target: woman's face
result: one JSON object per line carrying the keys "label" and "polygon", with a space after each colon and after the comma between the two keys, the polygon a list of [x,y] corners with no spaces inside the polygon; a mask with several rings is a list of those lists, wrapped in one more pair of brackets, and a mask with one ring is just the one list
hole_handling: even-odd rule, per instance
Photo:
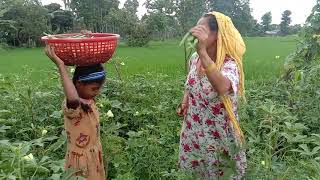
{"label": "woman's face", "polygon": [[206,27],[208,34],[209,32],[208,37],[207,46],[210,47],[211,47],[217,43],[217,31],[211,31],[209,25],[209,18],[207,17],[204,17],[200,18],[197,24],[197,25],[201,25],[205,26],[205,29]]}

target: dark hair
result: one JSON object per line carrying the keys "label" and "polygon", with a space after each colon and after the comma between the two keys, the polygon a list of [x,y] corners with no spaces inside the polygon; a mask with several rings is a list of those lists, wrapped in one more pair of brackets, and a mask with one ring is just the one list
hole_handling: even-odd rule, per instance
{"label": "dark hair", "polygon": [[[76,84],[76,83],[79,79],[82,76],[86,76],[92,73],[104,71],[102,64],[95,64],[97,65],[83,66],[77,66],[75,69],[73,77],[73,83]],[[81,82],[86,83],[99,83],[100,85],[104,83],[105,79],[105,77],[103,77],[98,79],[92,80],[81,81]]]}
{"label": "dark hair", "polygon": [[209,26],[211,31],[218,31],[218,24],[215,16],[211,14],[204,14],[203,17],[208,18],[208,20]]}

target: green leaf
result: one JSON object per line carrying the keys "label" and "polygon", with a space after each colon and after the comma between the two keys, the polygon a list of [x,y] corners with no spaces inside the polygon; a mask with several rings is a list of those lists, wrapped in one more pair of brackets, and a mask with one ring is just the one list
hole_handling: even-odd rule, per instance
{"label": "green leaf", "polygon": [[6,118],[5,117],[11,114],[11,111],[3,109],[1,110],[0,111],[0,117]]}
{"label": "green leaf", "polygon": [[303,149],[305,152],[309,152],[310,153],[309,147],[305,144],[300,144],[299,147]]}
{"label": "green leaf", "polygon": [[59,138],[60,137],[54,136],[49,136],[51,137],[44,138],[43,141],[50,141],[48,142],[55,140]]}
{"label": "green leaf", "polygon": [[8,140],[0,140],[0,145],[10,146],[8,145],[10,145],[10,141]]}
{"label": "green leaf", "polygon": [[55,111],[49,116],[52,118],[58,119],[62,118],[62,111]]}
{"label": "green leaf", "polygon": [[54,173],[58,173],[59,171],[64,170],[64,161],[65,161],[63,158],[62,160],[56,161],[51,162],[48,166]]}
{"label": "green leaf", "polygon": [[320,138],[320,134],[311,134],[312,136],[316,136],[316,137]]}
{"label": "green leaf", "polygon": [[109,101],[111,102],[111,107],[115,108],[120,109],[122,104],[120,101],[116,100]]}
{"label": "green leaf", "polygon": [[135,180],[136,179],[132,173],[130,172],[126,172],[128,173],[122,174],[117,175],[117,177],[113,180]]}
{"label": "green leaf", "polygon": [[135,131],[129,131],[127,134],[128,136],[133,137],[141,137],[141,136],[143,133],[143,131],[133,132]]}
{"label": "green leaf", "polygon": [[74,176],[74,174],[81,171],[79,170],[77,170],[73,168],[68,168],[63,175],[61,179],[62,180],[87,180],[83,177],[77,176]]}
{"label": "green leaf", "polygon": [[62,180],[66,180],[70,179],[73,175],[74,174],[80,171],[73,168],[68,168],[65,172],[62,177]]}
{"label": "green leaf", "polygon": [[293,126],[294,129],[299,130],[307,130],[308,128],[303,124],[299,123],[295,123]]}
{"label": "green leaf", "polygon": [[318,147],[314,147],[311,153],[313,155],[317,154],[320,149],[320,146],[316,146]]}
{"label": "green leaf", "polygon": [[289,151],[295,152],[299,152],[300,154],[304,154],[305,152],[299,149],[293,149]]}
{"label": "green leaf", "polygon": [[15,119],[0,119],[0,124],[7,125],[13,125],[18,121]]}
{"label": "green leaf", "polygon": [[17,178],[17,177],[13,175],[9,175],[8,178],[11,180],[16,180]]}
{"label": "green leaf", "polygon": [[26,163],[25,165],[25,169],[28,171],[36,171],[40,173],[48,173],[51,171],[45,167],[44,167],[40,165],[38,165],[34,163]]}
{"label": "green leaf", "polygon": [[61,178],[60,179],[61,175],[62,174],[52,174],[52,177],[51,175],[50,179],[55,180],[60,180]]}
{"label": "green leaf", "polygon": [[5,133],[7,129],[8,130],[11,129],[11,126],[8,126],[4,125],[0,127],[0,133]]}
{"label": "green leaf", "polygon": [[20,153],[22,157],[23,156],[27,155],[28,151],[29,152],[31,148],[31,143],[25,143],[21,145]]}
{"label": "green leaf", "polygon": [[292,142],[302,142],[306,139],[307,139],[308,136],[304,135],[299,135],[295,136],[292,140]]}
{"label": "green leaf", "polygon": [[224,172],[223,176],[218,179],[221,180],[219,179],[223,180],[230,180],[230,176],[231,178],[234,174],[235,173],[233,169],[231,168],[223,168],[223,172]]}
{"label": "green leaf", "polygon": [[43,156],[40,161],[41,164],[44,163],[49,159],[51,158],[47,156]]}
{"label": "green leaf", "polygon": [[57,150],[63,146],[66,142],[66,135],[63,133],[62,133],[57,142],[56,142],[49,147],[48,151],[53,152]]}
{"label": "green leaf", "polygon": [[43,147],[44,146],[43,139],[41,138],[37,139],[35,139],[29,142],[31,143],[35,146],[38,146]]}

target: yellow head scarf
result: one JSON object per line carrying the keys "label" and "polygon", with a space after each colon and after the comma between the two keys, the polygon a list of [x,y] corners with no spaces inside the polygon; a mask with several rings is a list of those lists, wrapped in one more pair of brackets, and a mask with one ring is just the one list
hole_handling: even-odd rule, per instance
{"label": "yellow head scarf", "polygon": [[[246,47],[242,37],[239,32],[235,27],[231,19],[227,16],[221,13],[217,12],[212,12],[207,14],[215,16],[218,26],[217,52],[216,58],[216,64],[219,70],[220,70],[224,62],[226,55],[227,55],[234,59],[237,65],[240,77],[239,86],[239,92],[238,90],[240,96],[244,97],[244,74],[243,70],[242,57],[246,51]],[[241,145],[244,141],[244,136],[242,132],[233,110],[231,99],[227,96],[223,96],[222,99],[234,129],[236,137],[239,141],[238,141]]]}

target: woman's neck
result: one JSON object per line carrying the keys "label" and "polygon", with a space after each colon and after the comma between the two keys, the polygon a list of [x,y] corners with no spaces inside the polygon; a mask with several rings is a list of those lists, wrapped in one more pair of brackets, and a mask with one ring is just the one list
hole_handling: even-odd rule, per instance
{"label": "woman's neck", "polygon": [[212,50],[207,50],[209,56],[212,60],[212,61],[216,62],[216,49],[212,48],[210,49]]}
{"label": "woman's neck", "polygon": [[85,98],[80,96],[80,100],[82,103],[89,104],[93,102],[91,101],[95,100],[93,98],[87,99],[89,98]]}
{"label": "woman's neck", "polygon": [[211,59],[215,62],[216,62],[216,58],[217,48],[215,43],[214,45],[208,48],[207,51],[208,54]]}

